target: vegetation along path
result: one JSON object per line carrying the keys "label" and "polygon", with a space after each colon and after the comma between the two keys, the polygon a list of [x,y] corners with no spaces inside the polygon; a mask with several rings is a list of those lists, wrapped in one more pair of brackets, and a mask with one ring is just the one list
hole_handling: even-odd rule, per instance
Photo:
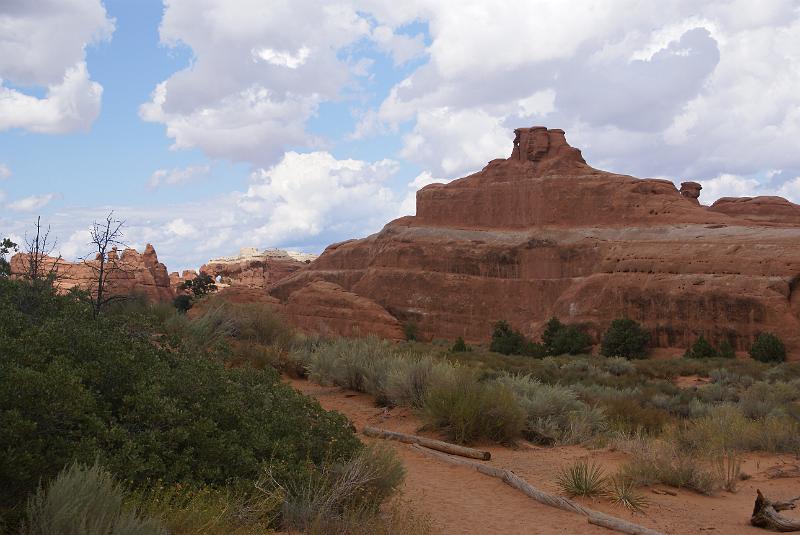
{"label": "vegetation along path", "polygon": [[[496,479],[487,477],[467,468],[452,466],[427,457],[406,444],[389,442],[396,449],[407,470],[403,493],[416,510],[429,514],[436,529],[441,533],[470,534],[498,533],[517,534],[610,534],[608,530],[588,524],[585,518],[539,504]],[[603,500],[576,499],[587,506],[650,528],[670,534],[722,533],[762,534],[766,531],[749,526],[749,517],[757,487],[768,495],[786,497],[797,494],[800,477],[769,477],[775,466],[798,464],[792,455],[750,454],[745,457],[743,471],[753,476],[740,484],[736,493],[722,492],[715,496],[705,496],[683,489],[672,489],[676,495],[651,493],[650,489],[644,489],[650,502],[644,514],[637,514]],[[626,459],[625,454],[608,448],[593,450],[575,446],[537,447],[524,443],[513,449],[486,443],[479,446],[491,452],[492,465],[512,471],[546,492],[560,494],[556,480],[561,468],[581,459],[590,458],[611,473]],[[371,396],[333,387],[321,386],[306,380],[288,379],[294,388],[317,399],[324,408],[341,412],[361,431],[367,425],[399,432],[420,434],[421,423],[408,408],[377,408]],[[376,440],[359,434],[364,442]]]}

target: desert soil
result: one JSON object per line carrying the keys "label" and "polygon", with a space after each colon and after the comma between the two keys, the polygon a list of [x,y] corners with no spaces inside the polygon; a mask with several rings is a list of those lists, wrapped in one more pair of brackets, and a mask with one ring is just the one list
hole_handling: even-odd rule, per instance
{"label": "desert soil", "polygon": [[[584,517],[540,504],[495,479],[466,468],[453,466],[428,457],[405,444],[388,442],[396,449],[406,468],[403,496],[416,510],[428,514],[439,534],[608,534],[613,532],[588,524]],[[736,493],[721,492],[714,496],[704,496],[682,489],[671,489],[677,496],[654,494],[652,488],[640,489],[650,503],[644,514],[635,514],[604,499],[580,499],[585,505],[668,534],[764,534],[769,532],[750,526],[749,521],[757,488],[773,499],[786,499],[800,495],[800,460],[792,455],[748,454],[741,470],[753,477],[740,483]],[[479,448],[491,451],[492,460],[487,463],[515,472],[534,486],[554,494],[559,494],[555,481],[561,468],[581,458],[588,458],[602,465],[608,473],[613,473],[626,457],[624,453],[607,449],[588,449],[576,446],[547,448],[524,444],[516,450],[491,444],[481,444]],[[298,390],[317,399],[324,408],[342,412],[359,431],[361,440],[367,443],[375,440],[360,433],[366,425],[402,432],[443,438],[430,433],[419,432],[420,422],[407,408],[386,409],[376,406],[371,396],[318,385],[305,380],[286,379]],[[799,514],[789,511],[786,515],[800,518]]]}

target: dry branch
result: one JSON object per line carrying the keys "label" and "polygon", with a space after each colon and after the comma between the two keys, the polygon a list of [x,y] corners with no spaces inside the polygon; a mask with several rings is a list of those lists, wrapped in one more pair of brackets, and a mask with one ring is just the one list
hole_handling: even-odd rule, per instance
{"label": "dry branch", "polygon": [[589,523],[631,535],[663,535],[656,531],[598,511],[593,510],[571,500],[558,496],[546,493],[534,487],[512,472],[473,461],[458,458],[428,449],[418,444],[411,446],[425,454],[455,465],[467,467],[489,476],[501,479],[502,481],[540,503],[566,511],[585,515]]}
{"label": "dry branch", "polygon": [[474,449],[420,436],[412,435],[380,429],[368,426],[363,429],[363,434],[367,436],[389,440],[395,440],[406,443],[413,444],[418,444],[434,450],[440,451],[464,457],[485,460],[490,460],[491,456],[490,452]]}
{"label": "dry branch", "polygon": [[781,532],[793,532],[800,531],[800,521],[788,518],[779,514],[779,511],[795,509],[796,505],[796,501],[800,500],[800,496],[783,502],[774,502],[764,497],[760,490],[757,489],[757,496],[755,501],[753,513],[750,521],[753,526],[769,529]]}

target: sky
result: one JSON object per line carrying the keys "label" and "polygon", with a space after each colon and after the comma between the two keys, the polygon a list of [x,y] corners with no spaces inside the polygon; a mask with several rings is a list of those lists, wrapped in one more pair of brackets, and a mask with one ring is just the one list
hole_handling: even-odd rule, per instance
{"label": "sky", "polygon": [[198,267],[212,257],[235,254],[241,247],[274,247],[319,253],[330,243],[371,234],[396,217],[414,213],[414,193],[426,184],[451,180],[479,170],[491,159],[509,156],[515,127],[539,125],[562,129],[593,167],[636,176],[700,181],[702,204],[724,196],[780,195],[800,204],[800,0],[532,0],[523,3],[489,0],[363,0],[332,2],[291,0],[0,0],[0,234],[21,242],[39,215],[58,239],[57,250],[71,260],[88,254],[88,226],[111,211],[125,222],[125,243],[140,249],[151,242],[170,270]]}

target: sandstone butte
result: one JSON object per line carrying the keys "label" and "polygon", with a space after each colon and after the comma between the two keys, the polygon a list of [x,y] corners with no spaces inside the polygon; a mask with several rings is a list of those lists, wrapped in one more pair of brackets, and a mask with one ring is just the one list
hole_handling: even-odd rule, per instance
{"label": "sandstone butte", "polygon": [[[151,301],[164,302],[172,301],[174,296],[166,266],[159,261],[155,249],[148,243],[143,254],[138,253],[135,249],[125,249],[120,255],[116,249],[109,252],[108,265],[111,266],[106,287],[106,295],[113,296],[143,295]],[[58,290],[65,292],[74,287],[86,290],[93,291],[97,284],[97,260],[74,263],[46,256],[43,262],[43,272],[50,272],[55,264],[58,276],[57,283]],[[11,270],[13,275],[20,276],[27,272],[28,256],[22,252],[11,258]]]}
{"label": "sandstone butte", "polygon": [[479,172],[449,183],[428,185],[417,193],[417,216],[401,217],[367,238],[332,244],[315,262],[270,286],[269,294],[280,301],[288,318],[300,328],[401,338],[403,324],[413,321],[422,337],[487,342],[494,322],[503,319],[530,336],[538,337],[549,317],[582,324],[597,343],[613,318],[629,317],[643,324],[651,333],[656,348],[684,349],[702,333],[714,344],[726,339],[739,351],[746,351],[761,331],[773,332],[784,340],[791,357],[800,359],[800,206],[778,197],[722,198],[709,207],[698,204],[700,184],[686,181],[679,190],[668,180],[637,178],[594,169],[586,163],[579,150],[568,145],[563,130],[535,127],[518,129],[510,158],[493,160]]}

